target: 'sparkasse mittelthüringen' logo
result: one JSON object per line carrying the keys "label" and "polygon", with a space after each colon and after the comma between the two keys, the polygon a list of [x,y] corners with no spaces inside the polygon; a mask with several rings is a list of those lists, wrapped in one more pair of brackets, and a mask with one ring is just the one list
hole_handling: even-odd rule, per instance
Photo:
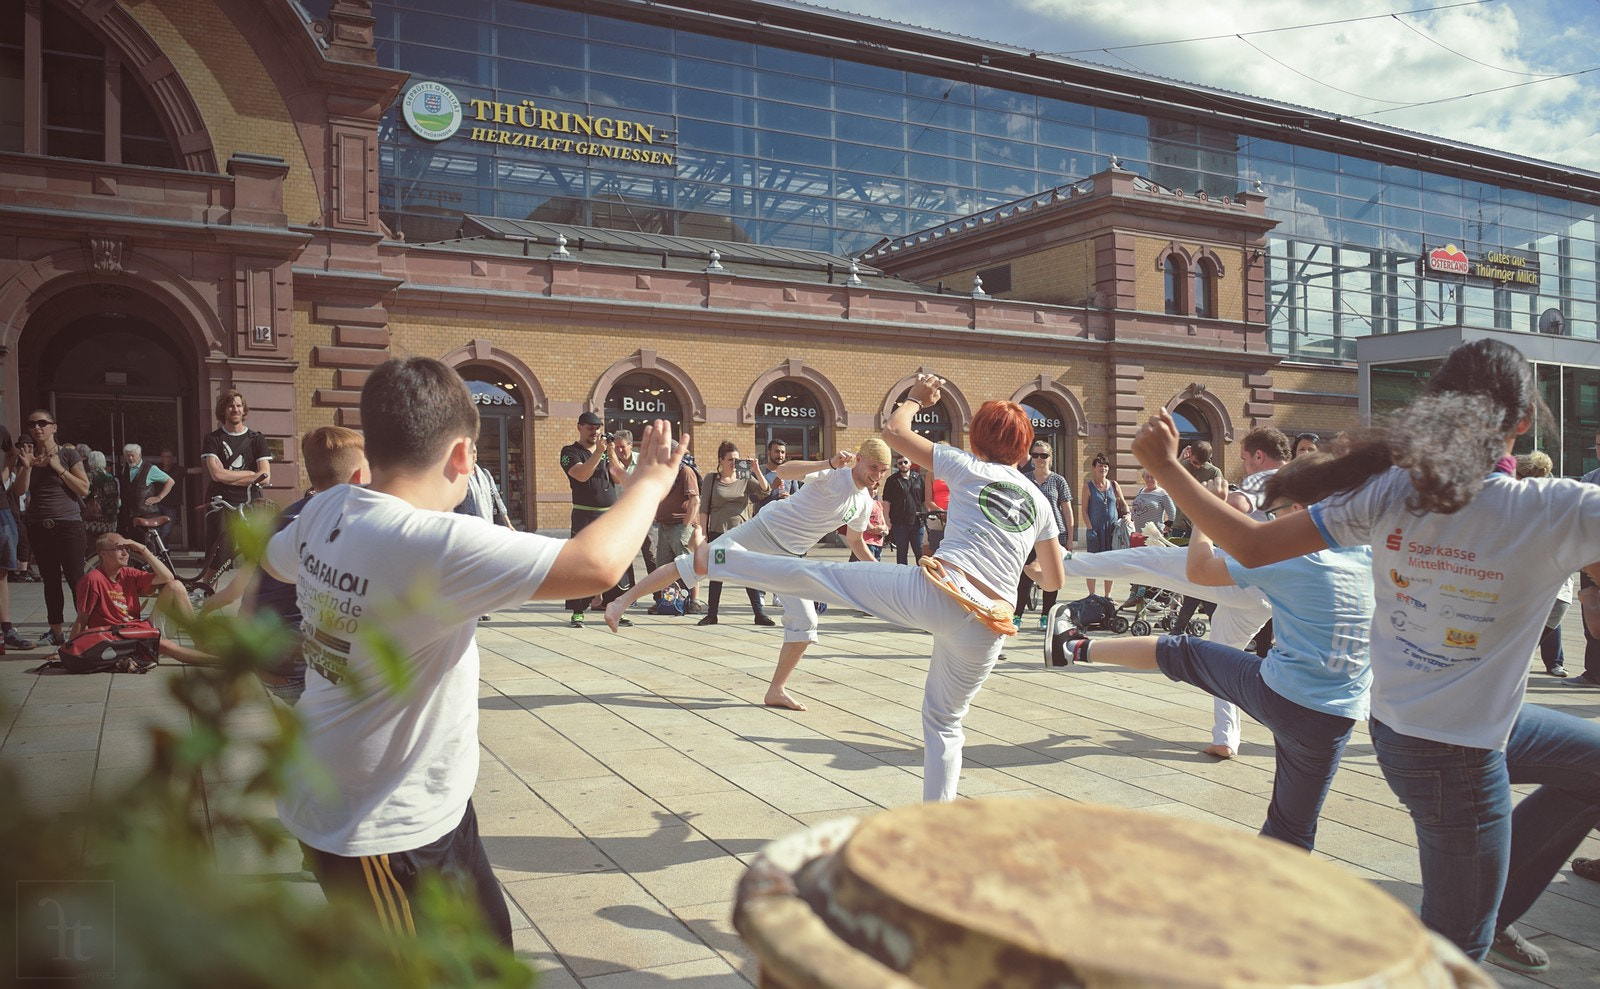
{"label": "'sparkasse mittelth\u00fcringen' logo", "polygon": [[462,106],[456,95],[446,86],[433,82],[422,82],[411,87],[402,99],[402,111],[407,124],[417,136],[430,141],[443,141],[454,135],[461,126],[463,119]]}

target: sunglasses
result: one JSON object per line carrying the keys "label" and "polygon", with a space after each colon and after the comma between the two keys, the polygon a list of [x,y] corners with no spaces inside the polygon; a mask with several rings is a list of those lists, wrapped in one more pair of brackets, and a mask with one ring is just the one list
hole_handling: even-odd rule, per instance
{"label": "sunglasses", "polygon": [[43,419],[28,420],[26,424],[29,428],[42,428],[57,424],[51,420]]}
{"label": "sunglasses", "polygon": [[1031,459],[1048,459],[1052,454],[1041,452],[1037,452],[1030,454]]}

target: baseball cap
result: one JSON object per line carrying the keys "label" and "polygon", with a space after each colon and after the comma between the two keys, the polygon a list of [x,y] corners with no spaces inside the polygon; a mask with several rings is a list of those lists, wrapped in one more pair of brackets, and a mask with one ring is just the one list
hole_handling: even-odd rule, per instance
{"label": "baseball cap", "polygon": [[599,426],[603,425],[603,419],[595,413],[586,411],[579,416],[578,421],[579,425],[588,425]]}

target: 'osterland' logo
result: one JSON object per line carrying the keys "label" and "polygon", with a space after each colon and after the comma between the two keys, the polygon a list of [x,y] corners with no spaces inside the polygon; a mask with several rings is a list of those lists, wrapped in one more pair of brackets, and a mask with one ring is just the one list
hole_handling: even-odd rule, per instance
{"label": "'osterland' logo", "polygon": [[411,87],[402,98],[402,112],[407,124],[416,135],[428,141],[443,141],[454,135],[461,126],[463,119],[462,105],[456,95],[446,86],[433,82],[421,82]]}
{"label": "'osterland' logo", "polygon": [[1429,270],[1445,274],[1465,275],[1469,273],[1470,263],[1468,256],[1452,243],[1444,247],[1434,249],[1428,254],[1427,265]]}

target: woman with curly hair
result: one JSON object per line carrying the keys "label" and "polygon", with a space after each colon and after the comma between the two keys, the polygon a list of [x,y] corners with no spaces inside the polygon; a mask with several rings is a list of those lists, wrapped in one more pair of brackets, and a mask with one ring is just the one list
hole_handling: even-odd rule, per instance
{"label": "woman with curly hair", "polygon": [[925,800],[954,800],[964,736],[960,721],[997,660],[1005,636],[1016,633],[1010,598],[1028,554],[1035,551],[1042,570],[1036,579],[1043,590],[1058,590],[1064,579],[1056,522],[1041,490],[1019,475],[1015,467],[1029,448],[1034,431],[1027,413],[1016,402],[986,402],[974,416],[970,429],[971,453],[934,443],[912,431],[915,413],[940,401],[943,380],[923,373],[893,412],[881,436],[891,449],[948,483],[951,492],[947,532],[936,554],[924,557],[919,567],[892,565],[868,567],[767,556],[720,544],[696,549],[695,573],[862,611],[902,626],[932,632],[933,648],[922,710]]}
{"label": "woman with curly hair", "polygon": [[[1600,725],[1523,702],[1529,661],[1559,587],[1573,571],[1600,560],[1600,487],[1562,478],[1515,479],[1511,447],[1543,414],[1531,367],[1515,347],[1482,339],[1453,349],[1421,395],[1395,417],[1393,426],[1352,436],[1343,454],[1294,473],[1277,493],[1310,509],[1262,523],[1228,511],[1177,464],[1177,428],[1164,412],[1141,427],[1132,449],[1192,519],[1243,566],[1255,567],[1330,547],[1371,545],[1374,581],[1382,604],[1372,625],[1371,737],[1384,778],[1414,819],[1423,879],[1422,920],[1471,956],[1530,972],[1549,967],[1543,951],[1522,938],[1510,925],[1530,907],[1600,816]],[[1507,526],[1505,519],[1520,519],[1553,537],[1530,553],[1526,526]],[[1512,810],[1512,784],[1538,785]]]}

